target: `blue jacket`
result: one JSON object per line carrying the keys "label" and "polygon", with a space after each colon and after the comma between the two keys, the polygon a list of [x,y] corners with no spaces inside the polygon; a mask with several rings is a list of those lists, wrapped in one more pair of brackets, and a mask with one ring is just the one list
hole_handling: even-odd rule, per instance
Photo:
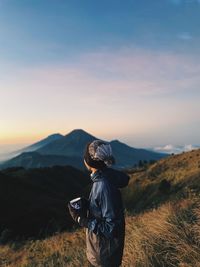
{"label": "blue jacket", "polygon": [[129,176],[123,172],[110,168],[105,168],[101,170],[98,170],[90,175],[93,182],[93,184],[89,198],[89,217],[88,230],[91,231],[97,235],[104,235],[107,239],[112,238],[118,235],[120,231],[124,224],[124,209],[121,196],[120,188],[127,186],[129,181]]}
{"label": "blue jacket", "polygon": [[98,170],[94,173],[90,175],[93,183],[89,199],[89,219],[88,226],[86,229],[86,252],[89,262],[96,267],[102,266],[107,267],[116,266],[120,266],[122,262],[125,233],[125,229],[124,210],[121,195],[119,188],[125,187],[129,181],[129,176],[123,172],[110,168],[105,168],[102,170]]}

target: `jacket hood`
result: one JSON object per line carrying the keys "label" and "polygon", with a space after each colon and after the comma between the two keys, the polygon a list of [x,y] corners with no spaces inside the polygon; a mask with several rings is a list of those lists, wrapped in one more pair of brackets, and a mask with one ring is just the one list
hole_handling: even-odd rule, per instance
{"label": "jacket hood", "polygon": [[110,168],[109,167],[102,170],[103,177],[104,176],[108,179],[109,179],[110,182],[118,188],[123,188],[127,186],[129,182],[130,178],[130,176],[123,172],[112,168]]}

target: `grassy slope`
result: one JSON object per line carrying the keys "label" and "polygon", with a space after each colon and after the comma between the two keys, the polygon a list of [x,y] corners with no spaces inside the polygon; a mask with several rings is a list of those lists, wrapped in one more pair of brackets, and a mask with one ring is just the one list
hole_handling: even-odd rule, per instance
{"label": "grassy slope", "polygon": [[[199,188],[200,170],[199,166],[200,158],[200,150],[189,152],[162,160],[152,166],[148,170],[138,173],[131,173],[132,176],[129,188],[124,191],[125,200],[131,211],[137,209],[138,214],[133,216],[129,214],[126,219],[126,242],[123,261],[123,267],[158,267],[165,266],[200,267],[200,207]],[[72,266],[76,267],[81,266],[87,266],[85,252],[84,230],[82,229],[75,232],[58,234],[52,237],[42,240],[31,240],[24,243],[18,243],[2,246],[0,250],[0,266],[5,266],[9,267],[14,266],[26,267],[41,266]],[[171,189],[161,194],[159,188],[159,184],[164,178],[171,182]]]}
{"label": "grassy slope", "polygon": [[[124,199],[126,204],[126,208],[135,212],[135,213],[139,213],[147,209],[157,207],[166,201],[171,200],[176,200],[187,197],[191,195],[195,195],[199,196],[200,192],[200,150],[195,150],[190,152],[177,155],[171,156],[165,159],[161,159],[156,163],[145,170],[138,172],[130,172],[131,179],[128,187],[123,191],[124,195]],[[167,188],[166,184],[171,185]]]}
{"label": "grassy slope", "polygon": [[[136,216],[128,216],[126,220],[126,242],[123,261],[123,267],[151,267],[171,266],[198,267],[200,262],[200,202],[196,199],[179,200],[176,204],[166,203],[154,211],[149,211]],[[82,267],[87,266],[87,262],[85,254],[85,241],[84,230],[82,229],[72,233],[58,234],[52,237],[42,240],[29,241],[24,244],[13,244],[3,246],[0,251],[0,266],[5,266],[9,267],[18,266],[22,267],[45,266],[53,267],[54,266],[61,267],[65,266]]]}
{"label": "grassy slope", "polygon": [[[0,172],[0,233],[5,230],[10,231],[10,237],[17,237],[21,236],[28,237],[32,237],[50,234],[61,229],[70,229],[73,224],[71,217],[66,211],[67,203],[69,200],[83,194],[83,189],[88,185],[89,181],[88,175],[70,166],[55,166],[51,168],[32,169],[26,170],[22,168],[12,168]],[[2,239],[0,234],[0,243]],[[9,236],[7,233],[7,240]],[[5,240],[6,236],[3,239]]]}

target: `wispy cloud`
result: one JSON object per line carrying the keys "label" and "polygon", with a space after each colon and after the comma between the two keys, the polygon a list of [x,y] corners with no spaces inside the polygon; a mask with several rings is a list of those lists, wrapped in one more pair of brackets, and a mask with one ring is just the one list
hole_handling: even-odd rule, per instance
{"label": "wispy cloud", "polygon": [[169,0],[170,2],[176,5],[182,4],[180,3],[184,0]]}
{"label": "wispy cloud", "polygon": [[199,84],[200,78],[199,80],[200,63],[194,58],[187,56],[179,55],[174,53],[158,52],[139,49],[125,49],[114,53],[106,52],[85,55],[82,60],[81,65],[83,68],[89,70],[96,78],[100,76],[104,81],[115,81],[119,85],[121,81],[123,83],[122,90],[128,89],[140,94],[155,94],[164,93],[175,90],[180,90],[184,89],[188,86],[194,86],[195,83]]}
{"label": "wispy cloud", "polygon": [[[50,131],[67,131],[66,124],[70,129],[76,127],[96,130],[95,134],[99,135],[103,132],[102,125],[98,122],[104,120],[104,129],[109,129],[109,134],[116,132],[121,136],[125,136],[125,132],[129,134],[128,140],[132,134],[140,143],[143,135],[143,140],[152,140],[156,143],[165,140],[168,144],[173,136],[174,140],[180,140],[180,132],[184,131],[187,136],[187,131],[196,132],[196,141],[199,127],[199,104],[200,64],[198,58],[172,53],[166,53],[134,48],[126,48],[116,51],[110,51],[106,50],[82,55],[76,62],[66,64],[22,69],[23,68],[6,69],[6,73],[2,66],[0,71],[1,81],[0,114],[5,114],[1,121],[1,133],[5,136],[17,129],[19,133],[23,131],[29,135],[33,132],[41,131],[41,125]],[[160,136],[159,141],[154,136]]]}
{"label": "wispy cloud", "polygon": [[170,2],[176,5],[184,4],[188,4],[199,3],[200,5],[200,0],[169,0]]}
{"label": "wispy cloud", "polygon": [[173,145],[169,144],[167,145],[153,148],[154,151],[158,152],[162,152],[166,153],[171,154],[171,153],[178,154],[182,152],[187,152],[195,149],[199,149],[200,147],[200,145],[194,145],[190,144],[182,146],[175,146]]}
{"label": "wispy cloud", "polygon": [[193,40],[191,39],[193,38],[192,35],[188,32],[184,32],[179,34],[178,35],[177,37],[182,40],[187,41]]}
{"label": "wispy cloud", "polygon": [[[200,84],[200,64],[198,59],[193,57],[172,53],[165,53],[132,48],[134,49],[123,49],[119,51],[112,52],[108,51],[103,51],[96,53],[83,54],[76,63],[70,64],[66,64],[51,66],[45,66],[38,68],[21,69],[15,70],[15,76],[8,74],[5,84],[7,90],[17,88],[17,92],[23,91],[24,95],[29,94],[34,90],[40,90],[41,94],[47,90],[50,95],[56,91],[58,95],[70,92],[69,97],[74,98],[79,94],[82,96],[82,101],[93,96],[99,97],[99,93],[103,97],[104,93],[109,96],[115,96],[119,93],[142,96],[155,96],[188,90],[197,89]],[[4,81],[6,78],[4,74]]]}

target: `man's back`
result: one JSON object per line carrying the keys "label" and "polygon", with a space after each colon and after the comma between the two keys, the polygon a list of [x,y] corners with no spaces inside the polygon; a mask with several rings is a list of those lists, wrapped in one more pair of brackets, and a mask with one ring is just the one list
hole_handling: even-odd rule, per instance
{"label": "man's back", "polygon": [[[127,184],[129,180],[129,176],[121,172],[108,168],[102,170],[98,170],[94,173],[90,175],[93,183],[89,199],[89,219],[88,229],[86,229],[86,233],[87,253],[88,259],[92,262],[94,266],[119,266],[121,263],[123,252],[124,243],[125,227],[124,214],[121,193],[116,184],[117,178],[120,185]],[[125,180],[122,182],[121,180]]]}

